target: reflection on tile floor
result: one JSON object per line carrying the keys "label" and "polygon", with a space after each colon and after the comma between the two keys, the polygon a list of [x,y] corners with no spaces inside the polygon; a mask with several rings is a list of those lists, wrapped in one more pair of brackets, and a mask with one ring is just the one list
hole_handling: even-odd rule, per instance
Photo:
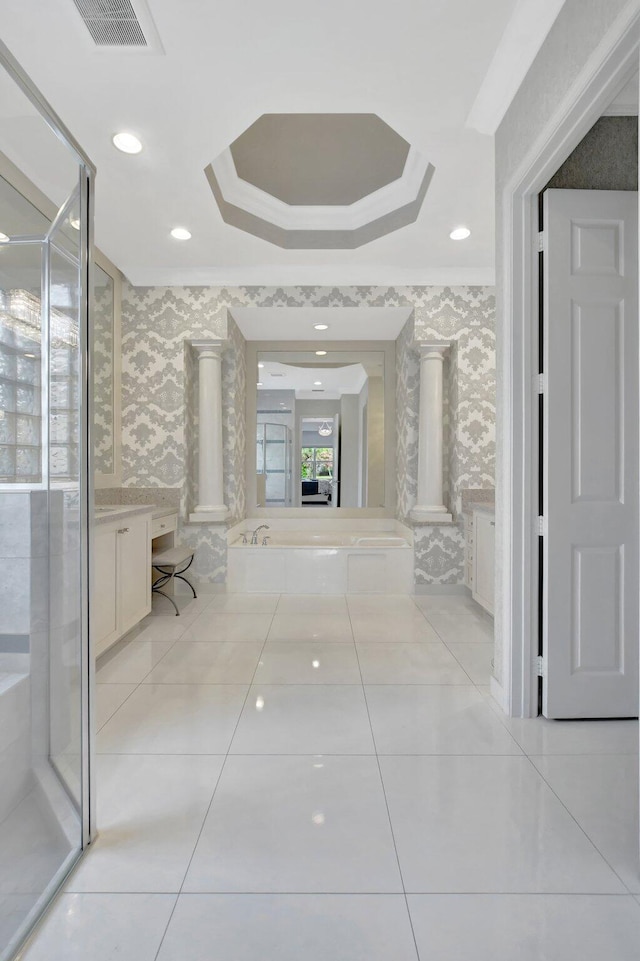
{"label": "reflection on tile floor", "polygon": [[558,722],[506,719],[490,696],[491,625],[470,599],[448,595],[438,597],[219,595],[184,607],[184,618],[147,617],[138,637],[103,661],[97,675],[99,836],[24,956],[24,961],[109,961],[116,957],[129,961],[300,961],[450,961],[460,958],[491,961],[637,961],[640,934],[640,888],[637,857],[637,724],[633,722]]}

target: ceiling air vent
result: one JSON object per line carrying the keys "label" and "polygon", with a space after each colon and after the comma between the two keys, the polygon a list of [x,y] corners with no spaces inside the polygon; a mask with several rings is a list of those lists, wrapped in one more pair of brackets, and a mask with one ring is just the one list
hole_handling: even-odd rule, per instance
{"label": "ceiling air vent", "polygon": [[145,0],[80,0],[73,0],[95,45],[100,48],[114,48],[154,52],[163,52],[160,41]]}

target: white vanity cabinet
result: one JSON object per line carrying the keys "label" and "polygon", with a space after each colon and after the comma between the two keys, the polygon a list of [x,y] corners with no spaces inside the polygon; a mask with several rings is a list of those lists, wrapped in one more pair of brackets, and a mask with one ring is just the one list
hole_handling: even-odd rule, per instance
{"label": "white vanity cabinet", "polygon": [[151,512],[146,513],[114,518],[95,527],[94,540],[94,575],[91,612],[95,656],[99,656],[151,611],[151,585],[150,576],[151,554]]}
{"label": "white vanity cabinet", "polygon": [[494,568],[495,546],[495,517],[493,513],[475,510],[473,514],[472,555],[473,561],[473,569],[471,589],[473,598],[492,615],[494,611]]}

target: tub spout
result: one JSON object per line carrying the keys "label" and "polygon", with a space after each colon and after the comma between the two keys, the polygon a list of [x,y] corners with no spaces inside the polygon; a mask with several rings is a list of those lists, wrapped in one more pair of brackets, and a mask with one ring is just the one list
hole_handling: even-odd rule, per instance
{"label": "tub spout", "polygon": [[258,535],[260,531],[264,529],[266,530],[270,529],[267,524],[259,526],[252,534],[251,539],[251,545],[258,545]]}

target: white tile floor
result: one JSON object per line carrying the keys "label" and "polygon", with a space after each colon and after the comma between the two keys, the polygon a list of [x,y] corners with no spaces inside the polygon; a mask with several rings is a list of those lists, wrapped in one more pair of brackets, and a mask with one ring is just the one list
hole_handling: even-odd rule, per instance
{"label": "white tile floor", "polygon": [[102,664],[98,673],[98,778],[100,835],[24,955],[24,961],[184,961],[392,961],[602,961],[638,961],[640,939],[640,883],[637,858],[637,725],[633,722],[555,722],[507,720],[488,695],[491,649],[491,626],[469,599],[457,597],[319,597],[257,595],[207,597],[185,608],[183,617],[148,617],[141,634]]}

